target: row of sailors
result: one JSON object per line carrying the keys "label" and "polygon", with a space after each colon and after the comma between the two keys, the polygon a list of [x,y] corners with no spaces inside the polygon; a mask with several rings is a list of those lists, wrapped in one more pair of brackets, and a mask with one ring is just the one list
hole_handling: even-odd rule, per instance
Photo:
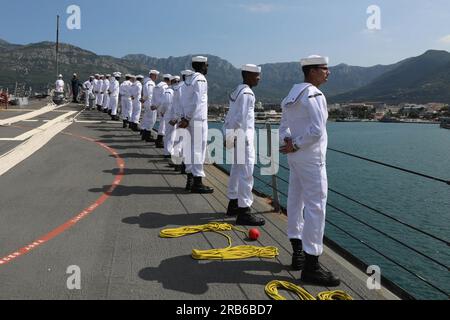
{"label": "row of sailors", "polygon": [[[327,81],[330,74],[328,67],[328,58],[319,56],[311,56],[300,61],[306,80],[302,83],[294,86],[282,103],[283,117],[280,126],[280,135],[284,144],[280,151],[287,154],[290,170],[290,177],[288,203],[288,235],[293,247],[292,266],[294,270],[302,270],[302,281],[329,287],[339,285],[340,280],[331,273],[321,267],[318,260],[323,251],[323,242],[327,196],[327,179],[325,162],[327,146],[326,124],[328,116],[326,99],[318,87]],[[150,139],[150,131],[155,124],[157,113],[161,116],[157,145],[165,148],[164,154],[169,158],[175,154],[176,128],[187,129],[191,137],[191,150],[184,150],[181,146],[181,156],[185,157],[187,152],[191,153],[191,164],[185,165],[188,176],[187,189],[194,193],[213,193],[212,189],[203,185],[201,180],[204,176],[203,165],[206,153],[208,124],[207,119],[208,106],[207,57],[193,57],[193,68],[197,71],[186,70],[182,72],[183,80],[168,74],[163,75],[163,81],[156,85],[159,72],[151,69],[148,80],[141,76],[126,75],[126,80],[118,87],[119,73],[114,74],[114,79],[107,90],[104,83],[90,81],[96,95],[97,108],[105,108],[104,96],[106,91],[111,98],[106,107],[111,106],[111,114],[114,119],[119,93],[121,97],[123,127],[129,126],[137,132],[142,105],[144,106],[144,114],[142,123],[143,139]],[[252,214],[250,208],[253,203],[252,189],[254,184],[253,175],[256,157],[254,145],[255,125],[254,109],[256,99],[252,88],[258,85],[262,68],[255,65],[243,65],[242,70],[243,81],[230,96],[230,110],[225,120],[226,148],[234,150],[235,156],[242,151],[245,161],[242,165],[237,162],[232,166],[228,189],[228,197],[230,201],[227,212],[229,216],[237,215],[236,224],[260,226],[265,224],[265,220]],[[243,129],[246,141],[244,151],[238,148],[235,132]]]}

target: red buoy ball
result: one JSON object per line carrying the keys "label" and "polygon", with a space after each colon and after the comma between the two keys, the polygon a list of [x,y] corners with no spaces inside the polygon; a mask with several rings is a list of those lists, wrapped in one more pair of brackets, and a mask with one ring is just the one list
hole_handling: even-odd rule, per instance
{"label": "red buoy ball", "polygon": [[249,239],[253,240],[257,240],[260,236],[260,231],[258,229],[254,228],[249,230]]}

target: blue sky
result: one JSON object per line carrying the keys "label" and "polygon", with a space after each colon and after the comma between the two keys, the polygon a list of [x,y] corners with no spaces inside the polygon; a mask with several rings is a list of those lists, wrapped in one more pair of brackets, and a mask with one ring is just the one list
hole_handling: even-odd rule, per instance
{"label": "blue sky", "polygon": [[[441,49],[450,51],[450,0],[419,0],[271,0],[240,1],[234,0],[178,0],[166,1],[144,0],[16,0],[2,3],[2,12],[9,12],[0,21],[0,38],[18,44],[55,40],[56,14],[61,15],[61,41],[72,44],[97,53],[119,57],[132,53],[141,53],[156,57],[180,56],[193,53],[205,53],[217,55],[238,66],[244,63],[261,63],[297,61],[308,54],[329,55],[331,65],[342,63],[364,66],[393,63],[405,58],[419,55],[429,49]],[[66,12],[68,5],[78,5],[81,9],[81,30],[67,30],[66,21],[69,16]],[[366,10],[372,4],[381,8],[381,30],[369,31],[366,22],[370,15]]]}

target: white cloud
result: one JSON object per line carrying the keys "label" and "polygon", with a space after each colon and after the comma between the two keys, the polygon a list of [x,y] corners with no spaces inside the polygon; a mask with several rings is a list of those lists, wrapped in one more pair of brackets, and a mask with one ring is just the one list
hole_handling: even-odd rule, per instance
{"label": "white cloud", "polygon": [[254,3],[256,4],[252,4],[240,5],[241,8],[243,8],[248,11],[254,13],[268,13],[274,11],[275,7],[274,5],[265,3]]}
{"label": "white cloud", "polygon": [[439,39],[439,42],[443,44],[448,44],[446,45],[450,44],[450,34],[448,35],[443,37]]}

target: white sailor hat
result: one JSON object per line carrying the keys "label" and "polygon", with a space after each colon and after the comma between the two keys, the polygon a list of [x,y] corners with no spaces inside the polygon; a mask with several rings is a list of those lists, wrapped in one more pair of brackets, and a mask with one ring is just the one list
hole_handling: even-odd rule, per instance
{"label": "white sailor hat", "polygon": [[115,77],[120,77],[123,75],[119,72],[116,72],[112,75]]}
{"label": "white sailor hat", "polygon": [[173,76],[171,80],[175,80],[179,81],[182,79],[178,76]]}
{"label": "white sailor hat", "polygon": [[138,79],[144,79],[144,76],[142,75],[137,75],[136,78],[136,79],[140,80]]}
{"label": "white sailor hat", "polygon": [[60,74],[59,73],[58,78],[62,78],[63,76],[64,75]]}
{"label": "white sailor hat", "polygon": [[111,74],[107,74],[106,77],[111,77]]}
{"label": "white sailor hat", "polygon": [[156,70],[150,70],[149,73],[151,76],[152,74],[159,75],[160,73],[160,72]]}
{"label": "white sailor hat", "polygon": [[261,73],[261,67],[258,66],[253,64],[246,64],[242,66],[241,70],[244,71],[255,73]]}
{"label": "white sailor hat", "polygon": [[208,61],[208,58],[203,56],[196,56],[192,58],[192,62],[196,62],[205,63]]}
{"label": "white sailor hat", "polygon": [[101,78],[105,77],[103,76],[105,75],[100,75]]}
{"label": "white sailor hat", "polygon": [[163,77],[165,79],[171,79],[172,77],[172,75],[170,74],[164,74]]}
{"label": "white sailor hat", "polygon": [[136,75],[129,75],[130,78],[136,78]]}
{"label": "white sailor hat", "polygon": [[89,78],[92,79],[95,77],[91,75]]}
{"label": "white sailor hat", "polygon": [[133,76],[130,74],[127,74],[124,76],[129,78]]}
{"label": "white sailor hat", "polygon": [[312,55],[306,58],[302,59],[301,60],[301,66],[304,67],[302,66],[320,65],[324,65],[329,63],[329,58],[318,55]]}
{"label": "white sailor hat", "polygon": [[181,71],[181,75],[186,76],[190,76],[194,74],[195,72],[191,70],[187,69],[189,70],[185,70]]}
{"label": "white sailor hat", "polygon": [[95,74],[94,77],[100,77],[100,75],[99,74]]}

